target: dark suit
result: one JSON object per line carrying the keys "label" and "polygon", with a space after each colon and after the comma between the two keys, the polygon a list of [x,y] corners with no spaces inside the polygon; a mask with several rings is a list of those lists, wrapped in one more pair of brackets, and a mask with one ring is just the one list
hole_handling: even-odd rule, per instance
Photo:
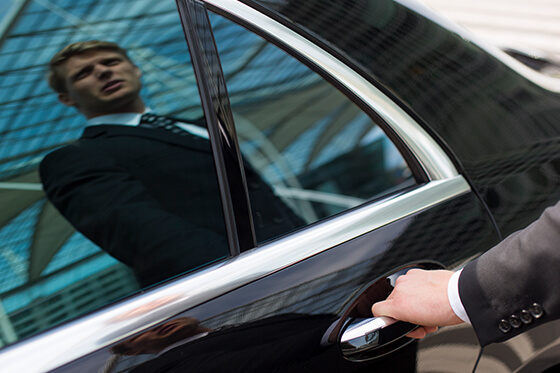
{"label": "dark suit", "polygon": [[560,202],[544,212],[538,220],[525,229],[514,233],[498,245],[465,267],[459,279],[459,294],[481,345],[502,341],[510,338],[531,328],[560,317]]}
{"label": "dark suit", "polygon": [[[115,125],[101,125],[86,128],[81,138],[75,142],[51,153],[41,163],[40,174],[48,198],[77,229],[111,255],[132,268],[142,285],[149,285],[223,257],[229,255],[222,208],[213,158],[208,140],[194,136],[178,136],[166,130]],[[250,168],[246,175],[248,183],[257,187],[252,197],[253,209],[263,216],[265,225],[274,220],[274,229],[264,234],[269,236],[290,230],[302,223],[272,192]],[[257,237],[262,240],[270,237],[260,237],[257,226]]]}

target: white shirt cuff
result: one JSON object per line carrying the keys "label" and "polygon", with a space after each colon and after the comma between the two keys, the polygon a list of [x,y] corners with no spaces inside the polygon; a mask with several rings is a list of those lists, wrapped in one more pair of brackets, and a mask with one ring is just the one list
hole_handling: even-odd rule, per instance
{"label": "white shirt cuff", "polygon": [[460,298],[459,291],[459,279],[462,269],[453,274],[449,280],[447,289],[448,297],[451,306],[454,312],[459,318],[465,322],[470,324],[470,321],[465,309]]}

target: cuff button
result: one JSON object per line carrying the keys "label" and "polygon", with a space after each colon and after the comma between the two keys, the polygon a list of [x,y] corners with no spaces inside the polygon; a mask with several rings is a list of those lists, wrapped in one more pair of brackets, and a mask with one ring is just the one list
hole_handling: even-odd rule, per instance
{"label": "cuff button", "polygon": [[529,311],[525,310],[523,310],[522,312],[521,310],[520,317],[521,321],[525,324],[529,324],[533,321],[533,317]]}
{"label": "cuff button", "polygon": [[499,330],[504,333],[507,333],[511,331],[512,329],[512,327],[508,321],[504,319],[503,319],[499,322],[498,326]]}
{"label": "cuff button", "polygon": [[521,327],[522,323],[520,319],[520,318],[515,315],[513,315],[509,317],[509,323],[512,327],[516,329],[520,327]]}
{"label": "cuff button", "polygon": [[543,316],[544,315],[544,311],[542,307],[537,303],[534,303],[529,310],[532,316],[537,319]]}

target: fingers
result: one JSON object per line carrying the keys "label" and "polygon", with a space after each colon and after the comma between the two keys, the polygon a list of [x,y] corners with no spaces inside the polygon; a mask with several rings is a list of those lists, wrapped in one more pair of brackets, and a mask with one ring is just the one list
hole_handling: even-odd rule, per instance
{"label": "fingers", "polygon": [[410,338],[419,339],[423,339],[427,334],[423,327],[418,327],[418,328],[407,334],[406,336]]}
{"label": "fingers", "polygon": [[436,332],[438,329],[438,327],[423,327],[421,326],[406,335],[407,337],[417,339],[421,339],[425,337],[428,334]]}
{"label": "fingers", "polygon": [[433,333],[437,331],[438,329],[438,327],[436,326],[423,326],[423,328],[427,334]]}
{"label": "fingers", "polygon": [[[395,307],[394,303],[391,298],[386,300],[376,303],[372,306],[372,312],[374,317],[385,316],[391,317],[400,320],[404,319],[394,312],[395,311]],[[418,339],[422,339],[428,334],[436,332],[439,328],[436,326],[419,326],[418,328],[411,332],[407,334],[407,337]]]}
{"label": "fingers", "polygon": [[431,271],[412,269],[404,275],[397,278],[394,289],[386,300],[376,303],[372,307],[373,316],[387,316],[399,320],[423,326],[408,334],[413,338],[424,338],[426,334],[435,332],[439,326],[454,325],[461,322],[454,312],[449,302],[447,291],[448,282],[453,272],[443,270]]}

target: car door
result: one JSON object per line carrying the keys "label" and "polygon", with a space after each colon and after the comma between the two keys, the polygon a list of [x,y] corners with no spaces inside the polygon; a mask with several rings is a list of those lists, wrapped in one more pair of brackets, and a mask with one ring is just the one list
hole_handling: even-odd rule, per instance
{"label": "car door", "polygon": [[[258,13],[232,1],[210,2],[205,5],[212,10],[209,14],[210,25],[200,22],[201,27],[193,27],[194,19],[203,20],[203,4],[196,2],[186,2],[183,21],[190,37],[190,47],[199,40],[215,39],[217,46],[216,52],[205,42],[198,43],[206,61],[221,61],[221,68],[207,62],[198,66],[213,87],[223,87],[213,98],[215,102],[231,102],[233,114],[228,118],[236,123],[230,127],[236,130],[241,154],[253,164],[261,164],[259,171],[274,188],[277,194],[290,198],[296,211],[306,211],[310,214],[305,217],[307,224],[315,224],[334,215],[338,217],[343,210],[349,215],[353,212],[352,208],[371,200],[396,193],[414,190],[421,185],[432,185],[437,180],[451,181],[455,172],[443,167],[436,171],[424,165],[438,163],[436,169],[444,164],[445,155],[437,161],[425,159],[422,153],[437,148],[433,143],[417,152],[419,142],[424,142],[412,134],[414,129],[397,127],[411,122],[403,120],[394,127],[385,128],[383,119],[374,123],[385,130],[384,142],[394,141],[392,150],[384,149],[389,153],[401,148],[400,161],[407,163],[406,172],[415,173],[413,183],[392,181],[395,170],[382,174],[361,162],[365,159],[371,160],[372,154],[359,154],[358,144],[367,149],[365,140],[372,129],[367,126],[361,128],[356,125],[363,113],[356,105],[362,106],[370,94],[360,90],[348,76],[342,64],[333,63],[310,43],[267,19]],[[393,248],[389,256],[390,269],[377,261],[375,267],[379,272],[356,293],[348,289],[356,298],[347,301],[342,316],[331,327],[335,332],[330,336],[331,342],[340,340],[340,327],[348,322],[347,315],[362,316],[356,311],[362,307],[364,298],[368,299],[366,309],[376,300],[382,299],[386,294],[378,287],[389,277],[405,267],[437,268],[446,265],[444,257],[464,263],[469,256],[466,242],[459,255],[448,252],[440,257],[442,249],[433,244],[434,237],[429,238],[430,244],[420,244],[424,240],[414,233],[414,228],[397,239],[389,238],[392,243],[403,240],[410,251],[410,258]],[[489,240],[481,246],[488,246],[497,236],[488,217],[470,190],[459,198],[452,197],[445,203],[456,203],[464,197],[472,200],[486,232],[476,239]],[[463,329],[448,331],[448,338],[471,346],[461,349],[462,356],[470,356],[465,362],[474,364],[478,351],[475,338]],[[397,342],[392,346],[386,346],[372,353],[358,354],[343,349],[343,358],[353,362],[378,358],[398,350],[402,344]],[[409,370],[414,365],[411,358],[405,359],[392,357],[376,363],[397,370]],[[457,211],[461,208],[435,204],[422,210],[435,214],[420,220],[429,225],[440,226],[441,222],[433,222],[434,216],[441,216],[439,208]],[[336,191],[338,197],[363,199],[342,206],[323,199],[325,191]],[[349,95],[355,95],[360,98],[354,101],[356,107],[348,108],[346,99],[336,97],[329,83]],[[322,248],[329,247],[332,255],[338,250],[346,253],[348,242],[338,245],[323,242]],[[390,187],[367,189],[368,179],[383,179]],[[311,72],[301,66],[301,60],[322,67]],[[379,240],[354,233],[354,243],[361,239],[382,244]],[[458,357],[454,355],[447,361],[439,361],[450,370]],[[310,260],[309,267],[319,266],[321,253]],[[272,94],[263,92],[274,79],[276,91]],[[308,355],[297,368],[304,369],[315,367],[306,361]],[[385,234],[397,225],[382,223]],[[287,165],[290,169],[282,177],[277,169]],[[368,119],[390,110],[378,108]],[[362,368],[355,365],[348,366],[339,361],[341,369]],[[418,228],[422,235],[431,236],[428,228]],[[340,139],[345,136],[353,138],[347,146]],[[297,359],[284,358],[286,363],[276,362],[280,367]],[[213,38],[204,31],[205,27],[213,28]],[[251,34],[248,30],[260,35],[269,35],[264,40]],[[224,86],[228,86],[229,98],[223,97]],[[257,207],[252,205],[253,219],[258,215]],[[464,229],[470,225],[460,221],[457,226]],[[286,47],[283,54],[273,44]],[[285,54],[300,57],[300,63]],[[314,81],[320,73],[323,79],[320,83]],[[248,29],[234,25],[234,19]],[[402,137],[392,137],[392,131],[399,133]],[[334,357],[329,366],[337,366]],[[425,246],[419,253],[416,245]],[[419,197],[426,202],[428,194]],[[316,294],[308,298],[328,296]],[[387,217],[384,212],[378,212],[379,216]],[[321,313],[315,308],[310,314]],[[257,238],[257,246],[264,244]],[[409,215],[405,212],[398,220]],[[376,99],[374,106],[383,100]],[[356,261],[350,268],[359,266]],[[383,163],[388,160],[375,159]],[[273,173],[269,168],[277,168]],[[219,76],[223,69],[224,77]],[[203,66],[212,66],[209,70]]]}
{"label": "car door", "polygon": [[[406,331],[399,331],[385,343],[371,344],[378,334],[366,333],[357,349],[341,342],[349,323],[358,318],[367,318],[370,304],[387,296],[391,280],[408,268],[458,267],[498,240],[491,219],[463,176],[458,173],[448,155],[406,113],[349,67],[301,36],[251,8],[233,1],[185,1],[178,3],[209,131],[223,205],[231,257],[133,296],[2,351],[2,365],[14,371],[226,371],[372,371],[413,371],[417,369],[418,345],[402,337]],[[284,216],[271,216],[269,206],[280,202],[287,210]],[[262,201],[261,187],[273,190],[274,199]],[[477,350],[471,350],[465,364],[474,364]],[[41,351],[33,361],[23,358]],[[461,330],[457,336],[473,341]],[[265,186],[252,182],[263,179]],[[300,220],[290,220],[293,213]]]}

